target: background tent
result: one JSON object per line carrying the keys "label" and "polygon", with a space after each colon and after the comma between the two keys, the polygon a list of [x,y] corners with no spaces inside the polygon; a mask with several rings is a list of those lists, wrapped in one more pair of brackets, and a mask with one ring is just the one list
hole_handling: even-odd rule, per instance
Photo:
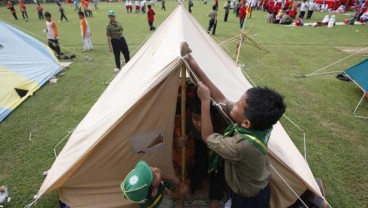
{"label": "background tent", "polygon": [[34,38],[11,26],[1,21],[0,22],[0,102],[0,122],[28,97],[32,95],[37,90],[54,75],[60,72],[61,68],[58,61],[48,47]]}
{"label": "background tent", "polygon": [[363,95],[362,97],[353,111],[353,113],[354,115],[356,111],[362,102],[365,96],[368,96],[368,59],[365,59],[365,60],[361,62],[356,65],[349,68],[344,71],[344,72],[349,78],[351,80],[363,91]]}
{"label": "background tent", "polygon": [[[227,98],[236,101],[251,85],[244,77],[240,69],[234,62],[218,45],[186,10],[182,5],[172,13],[115,78],[79,124],[49,170],[47,176],[38,192],[37,197],[41,197],[44,193],[60,188],[60,199],[72,207],[131,207],[132,203],[124,199],[121,193],[120,184],[125,176],[134,166],[138,160],[144,159],[153,166],[160,167],[167,176],[175,176],[172,161],[172,145],[176,105],[180,80],[180,70],[184,63],[180,57],[179,46],[183,40],[188,42],[193,51],[192,55],[208,76]],[[269,143],[270,161],[274,171],[272,177],[272,207],[286,207],[292,204],[307,189],[322,197],[309,166],[297,149],[281,125],[276,124]],[[157,138],[161,138],[162,142],[152,147],[148,146]]]}

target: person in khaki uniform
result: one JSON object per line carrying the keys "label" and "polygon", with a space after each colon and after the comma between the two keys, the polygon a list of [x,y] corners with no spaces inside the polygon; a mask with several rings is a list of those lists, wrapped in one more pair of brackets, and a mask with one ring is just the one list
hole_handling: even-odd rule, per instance
{"label": "person in khaki uniform", "polygon": [[[280,94],[266,87],[255,87],[248,90],[243,94],[237,102],[233,103],[227,100],[220,90],[207,77],[189,53],[191,52],[186,42],[183,42],[181,46],[181,53],[185,60],[189,63],[190,67],[199,77],[202,82],[198,82],[198,95],[201,101],[201,132],[203,140],[209,148],[218,154],[213,156],[209,164],[213,164],[212,170],[224,159],[225,165],[225,180],[230,189],[230,195],[233,208],[248,208],[246,207],[269,208],[270,192],[269,181],[271,173],[267,155],[267,145],[273,125],[278,121],[284,112],[286,107],[284,103],[283,98]],[[234,123],[227,128],[224,134],[214,133],[210,115],[210,95],[218,103],[222,106],[223,110],[227,113]]]}
{"label": "person in khaki uniform", "polygon": [[123,53],[125,60],[127,64],[130,59],[130,58],[128,46],[125,39],[123,35],[123,29],[120,23],[116,21],[116,15],[115,11],[111,10],[108,12],[109,24],[107,25],[106,32],[107,40],[109,48],[109,51],[114,53],[116,67],[113,71],[118,72],[121,68],[120,57],[120,53]]}

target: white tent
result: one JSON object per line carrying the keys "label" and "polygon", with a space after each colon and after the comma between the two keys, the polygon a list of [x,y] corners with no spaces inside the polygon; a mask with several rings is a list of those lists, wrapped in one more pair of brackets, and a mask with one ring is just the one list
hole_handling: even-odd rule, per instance
{"label": "white tent", "polygon": [[[187,41],[193,51],[192,55],[207,75],[229,100],[237,100],[248,88],[252,87],[244,77],[240,69],[234,62],[218,45],[181,5],[175,10],[115,78],[77,127],[50,169],[47,176],[38,192],[38,197],[55,189],[60,189],[60,196],[61,200],[72,207],[127,207],[132,206],[131,202],[124,199],[121,193],[120,184],[129,171],[133,168],[138,160],[143,159],[153,166],[159,167],[166,175],[175,176],[172,161],[172,145],[176,104],[180,82],[180,70],[184,63],[180,57],[179,46],[182,41]],[[269,144],[269,153],[271,165],[277,172],[273,172],[271,182],[271,207],[288,207],[307,189],[321,197],[321,193],[308,165],[279,122],[274,128]],[[159,137],[163,142],[152,147],[147,146]]]}

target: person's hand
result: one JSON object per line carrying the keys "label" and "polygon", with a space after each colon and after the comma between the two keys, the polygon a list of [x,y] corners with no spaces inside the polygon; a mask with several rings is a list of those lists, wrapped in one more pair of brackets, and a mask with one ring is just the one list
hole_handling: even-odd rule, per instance
{"label": "person's hand", "polygon": [[112,53],[113,49],[112,51],[112,47],[109,47],[109,52]]}
{"label": "person's hand", "polygon": [[210,101],[210,92],[208,87],[201,82],[196,83],[198,84],[197,94],[201,101],[201,102]]}
{"label": "person's hand", "polygon": [[181,196],[185,196],[187,194],[188,190],[187,186],[183,183],[180,183],[180,194]]}

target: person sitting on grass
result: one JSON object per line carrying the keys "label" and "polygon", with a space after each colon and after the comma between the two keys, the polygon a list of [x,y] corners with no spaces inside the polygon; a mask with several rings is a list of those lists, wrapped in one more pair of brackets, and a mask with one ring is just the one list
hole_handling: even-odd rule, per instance
{"label": "person sitting on grass", "polygon": [[[198,87],[197,93],[201,101],[201,132],[202,138],[209,148],[218,154],[218,162],[224,161],[225,165],[225,179],[230,189],[230,194],[232,207],[246,207],[269,208],[270,196],[270,186],[269,182],[271,175],[271,169],[268,160],[268,154],[267,145],[271,135],[272,127],[281,117],[285,111],[286,106],[281,95],[273,90],[266,87],[254,87],[249,89],[234,103],[230,102],[206,75],[201,69],[193,57],[189,54],[182,54],[192,70],[196,73],[201,81],[197,83]],[[221,134],[214,132],[210,114],[211,96],[222,108],[227,113],[234,123],[225,130],[225,134]],[[185,41],[181,45],[181,51],[188,51],[189,46]],[[213,156],[211,160],[217,160]],[[215,169],[217,163],[213,163]]]}

